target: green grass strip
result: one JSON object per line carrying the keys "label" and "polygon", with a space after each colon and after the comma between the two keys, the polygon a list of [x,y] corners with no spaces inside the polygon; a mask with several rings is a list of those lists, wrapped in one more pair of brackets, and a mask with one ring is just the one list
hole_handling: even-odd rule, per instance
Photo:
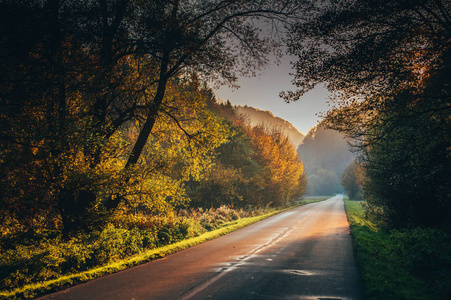
{"label": "green grass strip", "polygon": [[390,233],[379,231],[374,224],[365,219],[363,210],[361,205],[364,201],[352,201],[345,199],[345,203],[346,211],[351,228],[351,234],[353,238],[354,253],[361,276],[362,280],[364,299],[368,300],[391,299],[403,299],[416,300],[429,299],[430,294],[424,282],[413,276],[398,266],[391,250],[393,241],[390,237]]}
{"label": "green grass strip", "polygon": [[5,299],[32,298],[65,288],[76,284],[85,282],[105,275],[110,274],[166,256],[213,239],[242,228],[277,214],[296,207],[311,203],[325,200],[324,198],[318,199],[307,199],[303,200],[297,205],[284,209],[253,217],[239,219],[235,221],[223,224],[222,228],[207,232],[199,236],[195,237],[162,247],[145,251],[135,256],[120,261],[79,273],[63,276],[53,280],[26,285],[24,287],[8,291],[0,291],[0,299]]}

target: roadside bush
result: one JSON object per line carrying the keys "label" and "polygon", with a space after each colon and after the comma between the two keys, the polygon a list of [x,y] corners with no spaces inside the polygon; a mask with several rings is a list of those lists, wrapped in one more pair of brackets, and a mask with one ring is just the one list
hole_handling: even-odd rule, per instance
{"label": "roadside bush", "polygon": [[178,215],[172,214],[165,216],[147,216],[143,214],[117,214],[102,231],[96,231],[89,233],[79,233],[68,239],[64,239],[61,235],[44,234],[22,239],[23,244],[11,243],[5,238],[0,245],[0,290],[8,290],[21,287],[27,284],[54,279],[59,277],[84,271],[126,258],[137,254],[148,249],[152,249],[200,235],[204,232],[222,227],[226,223],[245,217],[256,215],[264,213],[264,209],[254,210],[247,212],[241,209],[237,210],[227,206],[205,210],[201,208],[181,210]]}
{"label": "roadside bush", "polygon": [[451,299],[451,240],[449,235],[442,230],[431,228],[416,228],[387,231],[379,230],[372,222],[365,218],[365,205],[361,206],[361,202],[345,200],[346,209],[351,226],[356,260],[359,267],[362,278],[365,299],[369,300],[388,299],[407,299],[411,300],[434,299]]}
{"label": "roadside bush", "polygon": [[[205,211],[199,219],[200,225],[208,231],[216,229],[220,227],[225,223],[230,222],[236,220],[240,218],[244,215],[242,210],[237,211],[227,206],[223,205],[216,209],[215,208],[211,208]],[[241,216],[240,214],[241,211]]]}
{"label": "roadside bush", "polygon": [[414,229],[394,230],[390,232],[390,245],[391,261],[410,273],[434,286],[434,290],[437,291],[440,299],[451,299],[451,237],[444,232],[438,229],[428,228],[416,228]]}
{"label": "roadside bush", "polygon": [[180,241],[189,237],[190,237],[190,222],[182,219],[179,219],[174,221],[170,220],[164,223],[162,227],[158,229],[157,238],[158,236],[158,246],[162,246]]}
{"label": "roadside bush", "polygon": [[63,243],[59,237],[57,238],[40,241],[39,243],[28,245],[18,245],[1,253],[0,264],[0,289],[22,286],[34,282],[54,279],[63,274],[87,270],[92,266],[92,259],[91,246],[84,242],[82,238],[73,238]]}
{"label": "roadside bush", "polygon": [[68,240],[63,240],[59,237],[39,241],[29,245],[18,245],[10,249],[0,251],[0,290],[26,285],[30,283],[54,279],[64,275],[80,272],[134,255],[140,252],[157,246],[157,241],[154,234],[147,230],[141,230],[135,229],[127,230],[108,225],[103,231],[86,234],[81,234]]}
{"label": "roadside bush", "polygon": [[139,230],[134,229],[130,230],[119,228],[117,228],[110,224],[101,232],[98,238],[94,243],[93,248],[93,255],[95,259],[95,264],[100,265],[119,260],[138,253],[144,250],[143,236]]}

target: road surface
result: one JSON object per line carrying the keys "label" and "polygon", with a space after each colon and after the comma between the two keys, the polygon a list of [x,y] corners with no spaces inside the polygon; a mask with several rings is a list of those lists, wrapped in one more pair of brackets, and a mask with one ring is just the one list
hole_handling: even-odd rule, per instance
{"label": "road surface", "polygon": [[180,299],[314,299],[322,300],[343,299],[361,299],[360,281],[353,255],[352,242],[349,232],[349,227],[345,214],[342,196],[337,196],[324,201],[295,208],[219,238],[152,262],[94,280],[57,293],[46,296],[42,299]]}

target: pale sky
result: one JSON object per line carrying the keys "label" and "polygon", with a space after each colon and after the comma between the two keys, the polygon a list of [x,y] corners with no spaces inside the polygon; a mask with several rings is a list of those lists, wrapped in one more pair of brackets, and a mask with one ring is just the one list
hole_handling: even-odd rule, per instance
{"label": "pale sky", "polygon": [[291,84],[292,77],[289,73],[293,73],[288,58],[279,65],[272,65],[267,68],[261,76],[253,78],[240,78],[238,82],[240,89],[232,89],[225,86],[215,90],[216,96],[223,101],[229,100],[233,105],[248,105],[263,110],[271,111],[274,115],[286,120],[291,123],[305,136],[311,128],[317,125],[320,117],[315,114],[327,111],[328,107],[327,98],[329,94],[323,87],[317,87],[306,94],[296,102],[286,103],[279,96],[280,91],[293,90],[297,88]]}

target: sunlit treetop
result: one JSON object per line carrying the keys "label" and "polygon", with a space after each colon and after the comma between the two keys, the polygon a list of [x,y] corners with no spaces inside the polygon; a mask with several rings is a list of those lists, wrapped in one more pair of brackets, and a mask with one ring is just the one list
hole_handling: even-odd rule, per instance
{"label": "sunlit treetop", "polygon": [[449,61],[449,53],[451,26],[451,1],[432,0],[394,1],[360,0],[356,1],[332,0],[321,2],[311,14],[309,22],[302,22],[292,27],[288,40],[290,53],[297,56],[298,60],[294,65],[296,72],[293,82],[298,86],[298,91],[281,93],[286,101],[296,100],[303,94],[318,84],[327,82],[327,87],[341,100],[340,104],[346,105],[357,99],[361,100],[377,96],[390,94],[406,88],[416,87],[421,88],[424,80],[434,71],[444,67]]}

